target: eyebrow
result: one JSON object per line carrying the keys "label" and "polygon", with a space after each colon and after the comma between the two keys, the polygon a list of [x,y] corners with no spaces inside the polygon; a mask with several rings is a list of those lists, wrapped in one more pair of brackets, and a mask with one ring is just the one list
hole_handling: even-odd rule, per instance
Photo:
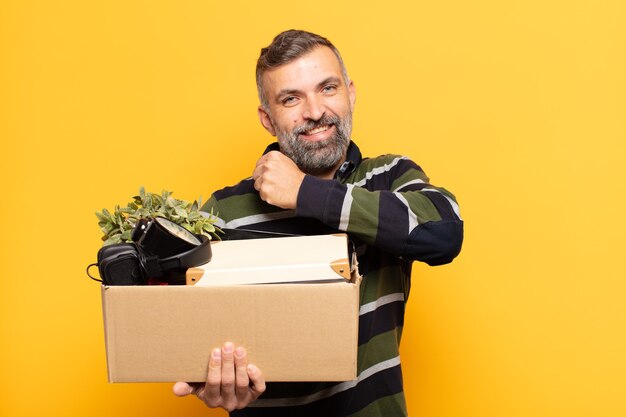
{"label": "eyebrow", "polygon": [[[300,90],[294,89],[284,89],[279,91],[279,92],[276,96],[276,102],[279,102],[286,96],[297,94],[301,91]],[[330,83],[334,83],[341,84],[341,79],[336,76],[330,76],[317,84],[317,88],[320,88]]]}

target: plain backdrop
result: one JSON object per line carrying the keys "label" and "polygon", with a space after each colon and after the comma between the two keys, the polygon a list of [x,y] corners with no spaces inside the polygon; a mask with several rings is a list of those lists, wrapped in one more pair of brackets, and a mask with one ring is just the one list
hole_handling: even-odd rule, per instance
{"label": "plain backdrop", "polygon": [[251,174],[257,158],[271,138],[258,123],[254,68],[259,51],[280,31],[291,28],[311,30],[330,38],[340,49],[357,90],[353,137],[366,155],[404,153],[419,163],[434,182],[456,194],[467,229],[463,251],[453,264],[435,268],[416,263],[402,344],[405,387],[411,417],[626,416],[626,289],[624,204],[626,187],[626,9],[622,1],[517,0],[344,2],[144,1],[1,1],[0,6],[0,220],[0,416],[116,416],[225,415],[207,409],[194,398],[174,398],[170,384],[107,384],[99,286],[83,272],[102,244],[94,211],[126,204],[142,185],[151,192],[174,191],[174,196],[191,201]]}

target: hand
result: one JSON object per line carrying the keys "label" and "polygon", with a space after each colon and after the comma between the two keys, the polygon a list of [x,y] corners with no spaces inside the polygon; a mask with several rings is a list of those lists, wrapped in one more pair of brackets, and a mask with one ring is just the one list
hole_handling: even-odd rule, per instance
{"label": "hand", "polygon": [[209,361],[207,380],[205,384],[190,384],[183,382],[177,382],[173,387],[174,394],[181,397],[194,394],[208,406],[212,408],[221,407],[230,412],[234,410],[243,408],[259,397],[266,390],[265,382],[261,372],[256,366],[248,363],[245,349],[241,347],[234,348],[233,343],[227,342],[221,349],[217,348],[212,351]]}
{"label": "hand", "polygon": [[305,175],[290,158],[277,151],[270,151],[258,160],[253,175],[255,189],[259,192],[261,199],[272,205],[285,209],[292,209],[296,208],[298,192],[303,181]]}

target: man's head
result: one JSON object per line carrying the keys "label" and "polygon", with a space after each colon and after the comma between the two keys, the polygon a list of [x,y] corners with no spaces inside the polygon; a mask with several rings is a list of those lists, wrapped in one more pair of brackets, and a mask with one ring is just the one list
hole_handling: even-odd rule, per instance
{"label": "man's head", "polygon": [[318,35],[303,31],[290,30],[279,34],[268,47],[262,49],[257,64],[256,75],[260,101],[259,116],[262,124],[271,134],[277,136],[282,152],[291,158],[304,172],[316,175],[328,174],[344,160],[351,133],[353,108],[355,100],[355,91],[353,83],[349,79],[339,52],[328,40]]}

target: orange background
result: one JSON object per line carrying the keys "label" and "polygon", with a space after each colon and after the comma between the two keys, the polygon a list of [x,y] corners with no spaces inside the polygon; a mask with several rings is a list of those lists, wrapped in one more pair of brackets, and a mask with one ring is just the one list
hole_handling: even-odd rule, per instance
{"label": "orange background", "polygon": [[150,191],[173,190],[176,197],[191,200],[251,174],[255,161],[270,138],[257,121],[254,67],[258,52],[278,32],[295,26],[328,36],[339,48],[357,88],[354,137],[366,156],[389,152],[409,155],[425,169],[434,182],[456,193],[466,222],[466,242],[460,257],[451,265],[435,268],[416,264],[402,348],[406,390],[410,415],[435,417],[474,416],[626,416],[626,287],[624,206],[626,202],[626,9],[622,1],[558,1],[340,2],[295,3],[122,1],[92,2],[61,0],[56,2],[0,0],[0,171],[3,229],[0,233],[0,416],[49,416],[224,415],[207,409],[193,398],[175,399],[170,384],[107,384],[99,287],[83,273],[101,244],[95,211],[126,203],[142,184]]}

